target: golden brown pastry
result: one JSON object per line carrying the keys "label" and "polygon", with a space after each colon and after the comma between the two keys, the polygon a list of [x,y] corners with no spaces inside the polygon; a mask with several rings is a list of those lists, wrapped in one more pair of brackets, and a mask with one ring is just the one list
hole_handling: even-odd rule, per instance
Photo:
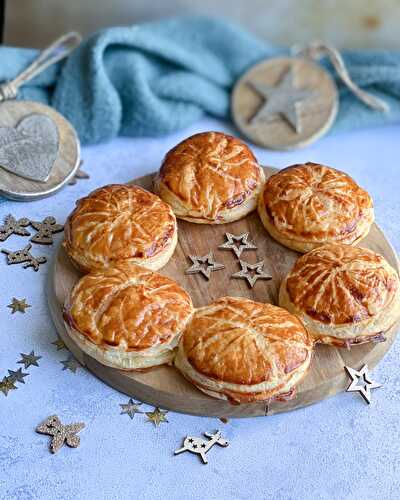
{"label": "golden brown pastry", "polygon": [[288,399],[294,394],[294,387],[305,375],[309,367],[314,342],[298,318],[281,308],[239,297],[223,297],[207,306],[196,310],[181,339],[175,361],[176,366],[186,378],[202,391],[215,398],[226,399],[234,403],[246,403],[276,399]]}
{"label": "golden brown pastry", "polygon": [[243,217],[256,208],[257,200],[265,179],[264,173],[250,149],[240,140],[224,133],[216,132],[207,132],[194,135],[180,143],[167,153],[155,182],[155,189],[163,200],[167,202],[172,208],[177,217],[191,222],[207,224],[218,224],[235,221]]}
{"label": "golden brown pastry", "polygon": [[398,275],[382,256],[368,249],[339,244],[328,244],[301,256],[296,262],[293,268],[281,285],[279,303],[283,307],[299,317],[316,341],[342,347],[374,341],[385,341],[385,333],[400,317],[400,287]]}
{"label": "golden brown pastry", "polygon": [[65,236],[64,247],[75,264],[83,271],[103,270],[121,261],[137,263],[153,270],[157,270],[165,265],[172,255],[177,243],[177,225],[175,216],[170,207],[157,196],[136,185],[108,185],[94,191],[84,198],[77,201],[76,208],[70,215],[65,225]]}
{"label": "golden brown pastry", "polygon": [[372,200],[369,194],[357,185],[351,177],[341,171],[319,164],[307,163],[288,167],[271,176],[265,183],[264,191],[259,198],[258,211],[263,224],[272,237],[285,246],[303,253],[311,250],[326,243],[337,243],[356,244],[367,235],[374,220],[374,213]]}
{"label": "golden brown pastry", "polygon": [[175,281],[133,263],[120,263],[103,271],[93,272],[82,277],[73,289],[64,307],[64,319],[67,332],[83,351],[105,365],[124,370],[138,370],[171,362],[180,336],[192,314],[193,308],[190,296]]}

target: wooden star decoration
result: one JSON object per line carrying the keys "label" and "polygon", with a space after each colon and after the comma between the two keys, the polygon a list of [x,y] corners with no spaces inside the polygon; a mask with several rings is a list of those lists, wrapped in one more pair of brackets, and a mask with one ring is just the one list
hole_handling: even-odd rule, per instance
{"label": "wooden star decoration", "polygon": [[81,367],[80,363],[76,361],[76,359],[71,356],[67,359],[59,362],[64,365],[63,366],[62,371],[68,370],[74,373],[75,374],[77,370],[77,369]]}
{"label": "wooden star decoration", "polygon": [[22,372],[22,368],[19,368],[17,371],[9,370],[8,369],[9,377],[13,382],[21,383],[25,384],[24,378],[30,374]]}
{"label": "wooden star decoration", "polygon": [[[220,249],[227,249],[232,250],[235,254],[238,259],[244,250],[253,250],[258,249],[256,245],[248,240],[249,236],[249,233],[244,233],[238,236],[234,235],[230,233],[224,233],[227,240],[226,242],[218,247]],[[237,244],[239,241],[239,245]]]}
{"label": "wooden star decoration", "polygon": [[0,383],[0,390],[6,397],[11,390],[16,390],[17,388],[15,384],[15,381],[9,376],[4,376]]}
{"label": "wooden star decoration", "polygon": [[147,421],[153,423],[155,427],[159,426],[162,422],[168,423],[168,421],[165,415],[169,412],[167,411],[162,411],[157,407],[151,412],[146,412],[148,419]]}
{"label": "wooden star decoration", "polygon": [[25,229],[30,223],[28,218],[15,219],[11,214],[6,216],[4,225],[0,225],[0,241],[5,241],[10,235],[15,234],[21,236],[29,236],[30,232]]}
{"label": "wooden star decoration", "polygon": [[301,125],[298,114],[298,106],[304,101],[313,95],[313,92],[307,89],[297,89],[294,83],[294,73],[292,68],[289,68],[283,76],[277,86],[273,87],[259,82],[249,82],[249,84],[265,101],[256,113],[250,120],[250,124],[255,124],[261,121],[268,122],[273,121],[277,114],[283,117],[294,130],[297,134],[301,133]]}
{"label": "wooden star decoration", "polygon": [[22,263],[26,263],[23,266],[24,269],[31,267],[36,271],[38,271],[40,265],[46,263],[47,261],[46,257],[42,256],[38,257],[35,257],[29,252],[33,245],[29,244],[27,246],[20,250],[14,252],[6,249],[1,249],[1,251],[7,255],[7,264],[10,265]]}
{"label": "wooden star decoration", "polygon": [[26,309],[32,307],[26,301],[26,299],[20,299],[20,300],[14,297],[13,297],[12,301],[7,307],[11,309],[12,309],[11,314],[13,314],[17,312],[25,313]]}
{"label": "wooden star decoration", "polygon": [[57,223],[55,218],[51,216],[47,216],[42,222],[36,221],[30,221],[30,223],[37,232],[30,240],[31,241],[38,244],[49,245],[53,244],[53,234],[63,231],[64,227],[63,225]]}
{"label": "wooden star decoration", "polygon": [[33,349],[30,354],[26,354],[20,353],[22,359],[17,362],[19,364],[23,364],[25,369],[29,368],[31,366],[39,366],[38,361],[38,360],[42,358],[42,356],[37,356],[35,355]]}
{"label": "wooden star decoration", "polygon": [[271,280],[272,276],[264,272],[263,268],[264,266],[264,261],[261,261],[254,264],[250,264],[242,260],[238,260],[241,266],[241,270],[233,274],[231,277],[237,279],[246,279],[250,287],[253,288],[258,279]]}
{"label": "wooden star decoration", "polygon": [[66,346],[63,340],[59,338],[58,338],[54,341],[50,343],[55,346],[57,350],[58,351],[64,349],[66,349]]}
{"label": "wooden star decoration", "polygon": [[79,432],[85,427],[85,423],[77,423],[65,425],[62,424],[58,416],[54,415],[49,417],[35,428],[36,432],[52,436],[50,444],[50,452],[55,453],[61,449],[64,444],[67,444],[69,447],[76,448],[80,445],[80,437],[76,434]]}
{"label": "wooden star decoration", "polygon": [[120,406],[122,410],[120,414],[126,414],[132,419],[133,419],[135,414],[138,413],[143,413],[143,412],[139,410],[139,406],[143,404],[142,403],[134,401],[130,398],[127,404],[120,404]]}
{"label": "wooden star decoration", "polygon": [[76,173],[72,179],[68,182],[68,185],[72,185],[71,186],[76,184],[78,180],[84,179],[88,179],[91,177],[86,172],[79,167]]}
{"label": "wooden star decoration", "polygon": [[206,255],[201,257],[195,256],[190,255],[189,257],[192,262],[192,266],[186,270],[186,274],[192,274],[201,273],[209,281],[211,273],[218,270],[224,269],[225,265],[218,263],[214,260],[213,254],[211,251]]}
{"label": "wooden star decoration", "polygon": [[366,402],[366,403],[371,404],[371,390],[378,388],[382,386],[382,384],[376,382],[371,379],[368,369],[368,367],[366,364],[358,371],[345,365],[345,369],[352,380],[350,384],[346,390],[346,392],[358,392]]}

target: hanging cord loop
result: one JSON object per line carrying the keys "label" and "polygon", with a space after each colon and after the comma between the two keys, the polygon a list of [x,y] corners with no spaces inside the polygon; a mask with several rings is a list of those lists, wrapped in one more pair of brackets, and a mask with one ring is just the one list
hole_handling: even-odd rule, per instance
{"label": "hanging cord loop", "polygon": [[0,84],[0,102],[3,101],[16,98],[18,90],[21,86],[35,77],[47,68],[68,56],[81,42],[81,36],[77,33],[71,32],[62,36],[56,40],[47,48],[40,53],[37,59],[36,59],[21,73],[13,80]]}
{"label": "hanging cord loop", "polygon": [[327,55],[337,73],[343,82],[350,90],[355,95],[368,106],[375,110],[382,112],[388,112],[390,109],[389,105],[381,99],[376,97],[360,88],[351,78],[346,67],[343,59],[339,51],[334,47],[328,44],[318,41],[312,41],[309,45],[302,47],[294,46],[292,51],[295,56],[318,60]]}

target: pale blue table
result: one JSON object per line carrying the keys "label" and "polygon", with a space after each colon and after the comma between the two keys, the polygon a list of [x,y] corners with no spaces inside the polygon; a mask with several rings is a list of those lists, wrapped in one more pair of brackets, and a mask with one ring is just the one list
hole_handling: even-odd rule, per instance
{"label": "pale blue table", "polygon": [[[103,384],[83,368],[75,373],[63,371],[60,361],[68,358],[65,350],[57,352],[51,341],[57,338],[47,310],[45,283],[49,267],[45,266],[38,272],[5,266],[4,255],[0,259],[0,378],[16,368],[20,352],[28,353],[33,349],[42,357],[39,368],[30,367],[26,383],[5,397],[0,393],[0,498],[6,500],[47,499],[189,499],[215,500],[230,499],[287,499],[300,500],[335,499],[400,499],[400,402],[400,344],[399,340],[374,371],[374,378],[385,385],[374,392],[370,407],[356,394],[342,394],[310,407],[279,416],[229,421],[228,425],[211,418],[199,418],[173,413],[168,414],[169,423],[156,428],[142,415],[136,415],[132,421],[127,415],[120,415],[119,403],[125,403],[128,398]],[[280,166],[309,160],[328,164],[348,172],[374,196],[377,220],[396,249],[400,251],[400,167],[399,162],[400,130],[397,126],[331,136],[304,150],[288,153],[276,153],[254,149],[261,163]],[[52,213],[62,223],[76,200],[98,186],[112,182],[124,182],[157,169],[165,152],[182,138],[197,131],[211,129],[230,130],[223,123],[205,120],[192,129],[161,139],[119,139],[110,144],[83,149],[84,168],[92,177],[66,189],[52,198],[28,204],[11,202],[0,205],[1,219],[9,212],[39,220]],[[57,413],[64,422],[84,421],[87,427],[81,433],[82,442],[79,449],[64,448],[55,456],[48,452],[48,437],[34,433],[35,426],[48,416]],[[198,457],[187,453],[174,457],[173,452],[186,434],[196,435],[219,427],[232,444],[227,448],[214,447],[209,454],[209,465],[203,466]],[[7,306],[13,296],[26,299],[33,306],[24,314],[11,314]],[[15,249],[21,247],[26,240],[15,236],[0,246]],[[51,258],[54,246],[41,250]]]}

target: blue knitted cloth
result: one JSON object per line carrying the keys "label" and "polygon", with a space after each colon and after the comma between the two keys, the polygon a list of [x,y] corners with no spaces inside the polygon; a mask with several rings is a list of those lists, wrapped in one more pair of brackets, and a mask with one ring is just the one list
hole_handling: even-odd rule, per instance
{"label": "blue knitted cloth", "polygon": [[[262,59],[272,57],[285,51],[256,38],[239,27],[219,19],[200,17],[182,17],[130,27],[119,27],[103,30],[91,36],[64,62],[50,68],[21,89],[18,98],[38,100],[49,103],[69,119],[76,128],[82,143],[96,143],[109,140],[118,135],[133,136],[155,136],[165,134],[187,126],[207,113],[220,118],[230,118],[230,91],[237,78],[250,66]],[[385,99],[392,109],[389,114],[371,110],[353,96],[338,82],[340,93],[340,111],[335,124],[335,130],[400,121],[400,53],[384,51],[344,52],[344,58],[352,79],[360,86]],[[0,47],[0,80],[7,80],[16,76],[38,54],[35,50]]]}

